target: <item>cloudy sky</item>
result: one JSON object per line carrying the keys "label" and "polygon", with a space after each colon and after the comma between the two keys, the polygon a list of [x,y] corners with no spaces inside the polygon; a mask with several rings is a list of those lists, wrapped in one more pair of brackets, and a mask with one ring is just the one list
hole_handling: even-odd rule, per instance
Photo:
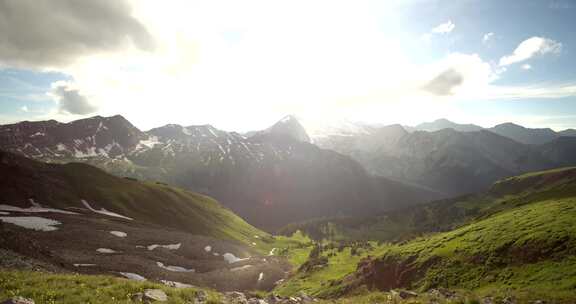
{"label": "cloudy sky", "polygon": [[123,115],[143,130],[169,123],[188,125],[209,123],[222,129],[244,131],[263,128],[287,114],[295,114],[310,124],[321,124],[344,120],[386,124],[399,123],[411,125],[439,118],[488,126],[510,120],[531,127],[550,127],[559,130],[576,126],[576,2],[568,0],[472,0],[450,1],[431,0],[381,1],[298,0],[284,1],[262,0],[219,0],[205,1],[183,0],[91,0],[0,0],[0,123],[28,120],[55,119],[65,121],[96,115]]}

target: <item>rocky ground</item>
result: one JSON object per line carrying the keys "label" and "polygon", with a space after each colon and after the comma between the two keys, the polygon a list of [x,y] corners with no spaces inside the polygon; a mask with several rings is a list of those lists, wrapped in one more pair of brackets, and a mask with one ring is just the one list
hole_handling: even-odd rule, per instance
{"label": "rocky ground", "polygon": [[[277,257],[260,255],[255,249],[238,242],[223,240],[187,233],[162,227],[99,214],[80,208],[71,211],[77,214],[68,214],[57,212],[29,213],[25,212],[4,212],[0,226],[1,259],[0,264],[2,268],[73,272],[88,274],[104,274],[125,277],[132,279],[156,281],[174,285],[185,284],[212,288],[223,291],[246,290],[269,290],[288,273],[290,266],[283,260]],[[52,226],[54,230],[44,231],[40,227],[26,228],[10,222],[16,219],[40,218],[59,223]]]}
{"label": "rocky ground", "polygon": [[[219,303],[226,304],[304,304],[318,302],[318,300],[310,297],[305,294],[298,296],[286,298],[272,295],[264,297],[251,296],[241,292],[226,292]],[[131,299],[132,302],[139,303],[148,303],[167,302],[170,300],[168,295],[163,291],[159,289],[147,289],[140,293],[134,294]],[[1,302],[1,304],[36,304],[33,299],[17,296]],[[209,303],[208,296],[204,291],[198,291],[190,304],[205,304]]]}

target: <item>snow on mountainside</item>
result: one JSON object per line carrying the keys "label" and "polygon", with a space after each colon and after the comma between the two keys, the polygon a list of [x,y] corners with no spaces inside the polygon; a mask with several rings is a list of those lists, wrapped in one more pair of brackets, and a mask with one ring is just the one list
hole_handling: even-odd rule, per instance
{"label": "snow on mountainside", "polygon": [[[249,137],[233,132],[225,132],[208,125],[194,126],[166,125],[143,133],[119,115],[110,118],[96,117],[64,124],[53,121],[0,126],[0,145],[6,150],[49,162],[81,161],[97,166],[117,175],[160,181],[176,185],[212,196],[255,225],[269,229],[278,228],[290,222],[321,216],[338,215],[363,215],[409,204],[419,203],[437,197],[437,193],[391,181],[374,177],[367,173],[361,165],[349,157],[332,151],[321,149],[310,143],[305,130],[294,117],[289,116],[267,129]],[[44,134],[41,141],[35,139],[40,135],[30,136],[40,132]]]}
{"label": "snow on mountainside", "polygon": [[136,128],[121,115],[110,117],[103,117],[97,116],[90,118],[75,121],[65,124],[52,120],[48,121],[28,122],[0,126],[0,146],[6,150],[20,153],[26,156],[39,159],[56,161],[61,159],[95,157],[99,156],[113,158],[122,156],[134,150],[140,141],[147,139],[147,135]]}

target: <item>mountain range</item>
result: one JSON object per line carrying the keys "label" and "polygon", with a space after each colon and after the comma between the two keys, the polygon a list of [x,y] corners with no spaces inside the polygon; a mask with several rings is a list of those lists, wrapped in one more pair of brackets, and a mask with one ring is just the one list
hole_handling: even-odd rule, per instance
{"label": "mountain range", "polygon": [[407,130],[434,131],[445,129],[453,129],[460,132],[470,132],[474,131],[487,130],[505,137],[507,137],[523,144],[533,144],[535,145],[547,143],[561,137],[571,137],[576,136],[576,129],[568,129],[557,132],[549,128],[527,128],[510,122],[499,124],[490,128],[484,128],[480,126],[472,124],[460,124],[444,119],[439,119],[432,122],[428,122],[422,123],[414,127],[407,127]]}
{"label": "mountain range", "polygon": [[193,126],[167,125],[144,132],[136,128],[122,116],[104,117],[97,116],[68,123],[60,123],[55,121],[29,122],[0,126],[0,145],[3,149],[46,162],[83,162],[97,166],[116,175],[164,182],[209,195],[217,199],[252,224],[269,230],[273,230],[291,222],[327,215],[359,215],[382,211],[439,197],[439,193],[419,187],[368,174],[358,162],[347,156],[312,145],[304,129],[295,118],[288,116],[269,128],[246,136],[238,133],[219,130],[209,125]]}
{"label": "mountain range", "polygon": [[[438,120],[434,122],[422,124],[413,128],[409,128],[399,125],[393,125],[376,128],[357,134],[323,136],[314,140],[318,146],[348,155],[360,162],[370,173],[407,183],[418,185],[441,192],[448,196],[480,191],[487,188],[494,181],[504,177],[516,175],[525,172],[575,164],[572,152],[576,146],[576,138],[564,135],[571,134],[570,130],[557,133],[549,129],[531,129],[509,124],[503,124],[486,130],[478,126],[456,124],[446,120]],[[548,134],[545,141],[542,134]]]}
{"label": "mountain range", "polygon": [[526,172],[576,164],[576,137],[571,137],[572,131],[555,132],[550,129],[530,129],[508,123],[486,129],[470,124],[458,124],[442,119],[409,128],[400,125],[361,127],[362,132],[333,135],[311,138],[295,116],[287,116],[267,129],[243,134],[220,130],[210,125],[185,126],[170,124],[143,132],[120,115],[109,117],[95,117],[64,123],[53,121],[24,122],[0,126],[0,145],[3,149],[42,161],[63,163],[77,161],[94,165],[116,175],[165,182],[214,197],[252,224],[271,231],[290,223],[317,217],[347,215],[361,216],[454,195],[481,191],[498,179]]}

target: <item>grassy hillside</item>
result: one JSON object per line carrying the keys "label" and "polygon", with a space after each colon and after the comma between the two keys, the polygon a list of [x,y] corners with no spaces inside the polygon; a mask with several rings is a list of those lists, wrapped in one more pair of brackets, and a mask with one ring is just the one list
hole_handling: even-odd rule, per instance
{"label": "grassy hillside", "polygon": [[[199,289],[193,288],[179,289],[167,287],[161,284],[146,282],[138,282],[106,276],[83,275],[73,274],[53,274],[37,272],[3,271],[0,274],[0,299],[5,299],[15,296],[21,296],[34,299],[36,304],[67,303],[86,303],[97,304],[120,303],[136,303],[130,299],[135,294],[147,289],[162,289],[168,296],[168,303],[193,303],[196,294]],[[208,303],[221,303],[221,298],[219,294],[210,290],[206,290],[208,297]]]}
{"label": "grassy hillside", "polygon": [[[562,303],[572,303],[576,298],[576,227],[573,222],[576,217],[576,168],[566,168],[551,171],[528,174],[499,181],[488,193],[434,203],[409,212],[403,216],[397,213],[389,215],[390,222],[380,221],[379,225],[389,231],[403,231],[414,237],[400,242],[362,246],[352,243],[349,248],[324,250],[319,256],[326,257],[319,267],[300,272],[278,288],[279,293],[290,294],[301,288],[312,294],[331,297],[366,291],[384,291],[397,288],[407,288],[422,292],[435,288],[445,288],[470,291],[479,297],[487,295],[513,295],[522,301],[545,299]],[[371,303],[369,294],[355,299],[360,303]],[[412,220],[400,227],[402,218]],[[417,219],[417,215],[427,214]],[[454,215],[451,219],[444,216]]]}
{"label": "grassy hillside", "polygon": [[570,167],[529,173],[497,181],[487,192],[462,196],[384,213],[376,216],[363,218],[355,217],[326,218],[291,224],[283,228],[280,232],[289,235],[298,230],[302,231],[317,240],[323,239],[340,241],[361,240],[399,241],[421,236],[428,233],[449,231],[476,219],[481,219],[501,211],[506,210],[548,198],[576,197],[576,168]]}
{"label": "grassy hillside", "polygon": [[163,184],[116,177],[94,167],[80,163],[60,164],[47,164],[34,161],[8,153],[0,152],[0,192],[2,196],[0,203],[25,207],[30,207],[30,197],[44,206],[67,209],[84,208],[80,200],[86,200],[95,209],[105,208],[110,211],[132,218],[136,221],[155,224],[196,234],[241,241],[248,244],[257,243],[257,247],[264,251],[271,249],[270,239],[268,234],[257,229],[211,198],[195,193]]}

